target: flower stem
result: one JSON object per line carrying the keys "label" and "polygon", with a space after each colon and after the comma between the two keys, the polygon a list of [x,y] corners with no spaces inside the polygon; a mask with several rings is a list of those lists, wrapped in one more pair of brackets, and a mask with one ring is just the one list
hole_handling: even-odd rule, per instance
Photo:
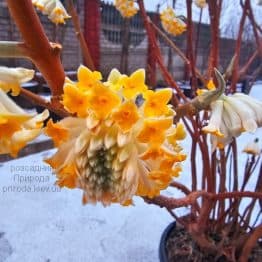
{"label": "flower stem", "polygon": [[74,4],[72,0],[68,0],[68,10],[70,15],[71,15],[74,28],[76,36],[79,42],[85,63],[90,70],[95,70],[94,62],[93,61],[91,56],[86,42],[82,31],[81,28],[79,17],[75,8]]}

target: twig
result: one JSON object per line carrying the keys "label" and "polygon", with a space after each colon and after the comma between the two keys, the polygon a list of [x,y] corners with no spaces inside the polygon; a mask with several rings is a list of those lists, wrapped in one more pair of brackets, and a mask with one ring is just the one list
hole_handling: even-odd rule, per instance
{"label": "twig", "polygon": [[28,54],[28,55],[41,72],[46,80],[52,91],[52,95],[57,96],[61,95],[63,92],[63,87],[65,75],[59,56],[61,47],[60,45],[51,45],[48,40],[43,28],[37,15],[33,7],[31,0],[19,0],[21,1],[6,0],[11,15],[17,26],[24,40]]}
{"label": "twig", "polygon": [[247,71],[251,65],[258,55],[258,50],[255,50],[251,57],[250,57],[246,63],[239,71],[239,78],[240,78],[246,74],[247,72]]}
{"label": "twig", "polygon": [[213,72],[213,68],[215,68],[218,66],[219,52],[219,16],[220,12],[221,4],[217,3],[217,1],[209,0],[208,3],[210,20],[211,36],[211,42],[209,58],[208,57],[209,62],[208,63],[207,78],[210,79]]}
{"label": "twig", "polygon": [[190,67],[192,83],[191,88],[192,88],[193,94],[191,94],[195,96],[195,94],[197,87],[197,81],[195,69],[195,60],[193,42],[193,31],[192,12],[192,0],[186,0],[187,8],[187,54],[189,58],[190,62]]}
{"label": "twig", "polygon": [[192,186],[192,191],[196,191],[197,189],[197,174],[196,159],[196,155],[197,139],[193,137],[192,138],[191,154],[190,158],[191,164],[191,170]]}
{"label": "twig", "polygon": [[202,20],[203,8],[200,9],[200,14],[198,23],[197,28],[196,38],[195,47],[195,64],[197,64],[197,60],[198,48],[199,40],[201,25]]}
{"label": "twig", "polygon": [[68,0],[68,11],[72,18],[72,20],[75,31],[76,36],[80,44],[85,63],[90,70],[95,70],[95,67],[91,56],[87,45],[83,34],[81,28],[79,18],[76,10],[74,6],[74,4],[72,0]]}
{"label": "twig", "polygon": [[[143,0],[138,0],[138,3],[140,11],[148,37],[148,40],[151,41],[152,45],[155,49],[155,53],[157,62],[160,68],[165,79],[170,86],[175,89],[179,96],[185,101],[187,101],[187,99],[177,84],[173,79],[169,72],[167,70],[163,62],[163,61],[159,47],[157,43],[156,38],[152,30],[152,27],[147,16],[144,5]],[[174,102],[175,100],[176,106],[179,102],[179,101],[175,96],[174,98]]]}
{"label": "twig", "polygon": [[246,242],[242,250],[239,262],[244,262],[248,261],[248,258],[253,248],[256,244],[258,239],[261,237],[262,233],[262,225],[256,227],[250,235],[250,236]]}
{"label": "twig", "polygon": [[[174,49],[182,60],[188,65],[192,64],[191,63],[190,60],[186,57],[180,48],[176,46],[176,45],[162,30],[153,23],[150,20],[150,22],[158,34],[165,40],[168,45]],[[198,69],[196,68],[195,67],[195,71],[199,79],[204,83],[206,82],[205,80]]]}
{"label": "twig", "polygon": [[[219,192],[222,193],[226,191],[226,164],[225,153],[224,149],[221,149],[219,150],[220,154],[220,177],[219,188]],[[223,213],[225,209],[225,205],[224,201],[222,201],[219,203],[218,212],[219,216]]]}
{"label": "twig", "polygon": [[236,90],[236,84],[239,76],[238,72],[239,68],[240,52],[242,39],[242,36],[245,22],[247,13],[246,12],[248,5],[248,1],[250,0],[246,0],[244,5],[243,10],[242,16],[240,22],[239,30],[237,39],[236,43],[235,52],[235,56],[233,68],[231,82],[230,90],[233,94]]}
{"label": "twig", "polygon": [[[252,25],[253,31],[257,45],[258,51],[259,51],[259,55],[262,59],[262,39],[259,35],[257,31],[259,27],[257,27],[257,22],[256,24],[255,19],[254,17],[252,8],[250,2],[250,0],[247,0],[247,14],[249,17],[250,21]],[[261,31],[260,32],[261,34]]]}
{"label": "twig", "polygon": [[152,198],[150,198],[144,197],[144,200],[148,203],[157,205],[161,207],[165,207],[171,209],[188,206],[194,204],[198,198],[202,197],[213,201],[217,201],[232,198],[241,198],[245,197],[256,198],[262,199],[262,193],[258,192],[254,192],[248,191],[243,192],[235,191],[231,192],[217,193],[217,194],[204,191],[196,191],[191,193],[185,197],[177,199],[164,196],[160,195],[156,197]]}
{"label": "twig", "polygon": [[53,104],[47,101],[38,95],[35,94],[31,92],[30,91],[23,88],[21,88],[21,92],[20,95],[25,98],[32,102],[33,103],[41,106],[48,109],[49,110],[53,112],[62,117],[64,117],[69,116],[68,112],[67,112],[61,108],[60,108]]}
{"label": "twig", "polygon": [[191,192],[186,186],[178,182],[174,181],[173,180],[170,184],[171,187],[174,187],[178,189],[184,193],[186,195],[190,194]]}

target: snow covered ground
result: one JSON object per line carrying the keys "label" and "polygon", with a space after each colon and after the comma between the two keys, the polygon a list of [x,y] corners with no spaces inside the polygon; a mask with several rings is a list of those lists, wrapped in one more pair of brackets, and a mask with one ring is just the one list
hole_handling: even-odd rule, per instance
{"label": "snow covered ground", "polygon": [[[103,261],[112,262],[158,262],[158,244],[162,232],[172,219],[166,211],[152,205],[147,205],[139,198],[135,198],[135,207],[123,207],[116,205],[106,208],[99,205],[95,206],[89,205],[81,206],[81,190],[58,189],[54,184],[55,179],[49,167],[40,160],[47,157],[55,151],[50,150],[37,154],[0,164],[0,262],[15,262],[19,261],[34,262],[97,262]],[[242,170],[247,156],[241,152],[247,141],[256,137],[262,138],[262,132],[261,127],[255,135],[246,133],[238,139],[238,143],[240,170]],[[189,160],[184,165],[184,170],[178,180],[190,187],[190,177]],[[262,100],[262,83],[253,86],[251,95]],[[190,138],[183,143],[186,153],[190,153]],[[178,192],[169,189],[164,192],[168,195],[179,196]],[[178,210],[177,214],[182,214],[188,210],[185,208]],[[248,188],[253,189],[255,184],[251,182]]]}

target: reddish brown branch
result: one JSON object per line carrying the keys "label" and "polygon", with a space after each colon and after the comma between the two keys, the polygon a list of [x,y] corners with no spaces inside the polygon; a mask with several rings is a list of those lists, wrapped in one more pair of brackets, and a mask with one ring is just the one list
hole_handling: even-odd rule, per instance
{"label": "reddish brown branch", "polygon": [[196,191],[197,189],[197,174],[196,157],[197,140],[195,137],[192,137],[191,156],[190,154],[191,167],[191,171],[192,185],[192,191]]}
{"label": "reddish brown branch", "polygon": [[89,51],[88,47],[81,29],[79,18],[76,10],[74,6],[74,4],[72,0],[68,0],[68,11],[72,18],[72,20],[75,31],[76,36],[80,44],[84,60],[85,65],[91,70],[95,70],[95,67]]}
{"label": "reddish brown branch", "polygon": [[239,74],[239,78],[243,77],[247,72],[247,71],[251,65],[258,55],[258,50],[255,50],[251,57],[248,60],[244,66],[240,69]]}
{"label": "reddish brown branch", "polygon": [[41,72],[52,90],[52,93],[54,96],[61,95],[63,91],[63,87],[65,76],[63,68],[59,56],[60,46],[52,46],[49,42],[43,28],[37,15],[32,4],[32,0],[22,0],[18,1],[12,0],[7,0],[7,4],[11,15],[17,26],[23,38],[28,51],[28,55]]}
{"label": "reddish brown branch", "polygon": [[192,12],[192,0],[186,0],[187,8],[187,54],[190,61],[190,68],[192,80],[192,84],[191,87],[194,95],[197,88],[197,81],[195,69],[195,58],[194,54],[193,37],[193,31]]}
{"label": "reddish brown branch", "polygon": [[[250,21],[252,25],[253,31],[255,38],[259,54],[259,55],[262,59],[262,39],[259,35],[257,31],[259,30],[261,34],[261,31],[257,28],[259,28],[256,22],[255,23],[255,19],[254,17],[252,8],[250,2],[250,0],[247,0],[247,14],[249,17]],[[244,6],[243,8],[245,8]]]}
{"label": "reddish brown branch", "polygon": [[67,112],[61,108],[56,106],[55,105],[47,101],[38,95],[35,94],[23,88],[21,88],[21,92],[20,95],[26,99],[27,99],[33,103],[37,105],[39,105],[53,112],[62,117],[64,117],[69,116],[68,112]]}
{"label": "reddish brown branch", "polygon": [[170,184],[170,186],[174,187],[178,189],[184,193],[186,195],[190,194],[191,192],[186,186],[178,182],[174,181],[173,180]]}
{"label": "reddish brown branch", "polygon": [[250,0],[246,0],[244,5],[243,10],[242,16],[240,22],[238,35],[236,43],[235,52],[235,56],[234,61],[232,74],[230,91],[233,92],[237,91],[236,90],[236,85],[238,80],[239,74],[239,66],[240,54],[242,38],[243,31],[247,13],[246,11],[248,7],[248,1]]}
{"label": "reddish brown branch", "polygon": [[[166,35],[162,30],[153,23],[150,21],[151,24],[154,28],[158,34],[158,35],[162,37],[165,41],[172,49],[176,51],[176,52],[183,61],[184,61],[189,67],[191,63],[190,61],[184,54],[180,48]],[[205,80],[198,69],[195,67],[194,69],[198,78],[204,83],[206,82]]]}
{"label": "reddish brown branch", "polygon": [[258,192],[253,192],[249,191],[241,192],[237,191],[220,193],[214,194],[216,193],[211,193],[204,191],[196,191],[191,193],[185,197],[177,199],[164,196],[160,195],[154,198],[144,198],[147,203],[151,204],[155,204],[161,207],[165,207],[170,209],[174,209],[177,208],[191,205],[195,203],[197,199],[201,197],[214,201],[224,200],[230,198],[241,198],[245,197],[256,198],[262,199],[262,193]]}
{"label": "reddish brown branch", "polygon": [[[160,49],[157,43],[155,35],[152,27],[147,16],[144,5],[143,0],[138,0],[138,3],[141,15],[144,23],[144,27],[145,27],[147,33],[148,39],[151,43],[153,48],[154,48],[157,62],[162,72],[164,78],[171,87],[175,89],[179,96],[185,101],[187,101],[187,99],[180,88],[179,87],[165,67],[161,54]],[[175,96],[174,98],[174,102],[175,100],[176,106],[179,102],[179,101]]]}
{"label": "reddish brown branch", "polygon": [[248,258],[253,248],[256,244],[258,240],[262,235],[262,225],[261,225],[257,227],[256,227],[250,235],[250,236],[246,242],[242,250],[241,256],[239,261],[241,262],[245,262],[248,261]]}
{"label": "reddish brown branch", "polygon": [[208,2],[210,20],[211,36],[210,52],[209,57],[208,68],[207,73],[207,77],[209,80],[211,76],[214,68],[217,68],[219,60],[219,19],[221,4],[216,1],[210,0]]}
{"label": "reddish brown branch", "polygon": [[201,25],[203,10],[203,8],[200,9],[200,14],[198,23],[197,28],[196,38],[195,47],[195,64],[197,64],[197,58],[198,50],[199,40]]}
{"label": "reddish brown branch", "polygon": [[[220,154],[220,177],[219,188],[219,192],[222,193],[226,191],[226,161],[224,148],[219,150]],[[219,216],[225,211],[225,205],[224,201],[221,201],[219,204],[218,212]]]}

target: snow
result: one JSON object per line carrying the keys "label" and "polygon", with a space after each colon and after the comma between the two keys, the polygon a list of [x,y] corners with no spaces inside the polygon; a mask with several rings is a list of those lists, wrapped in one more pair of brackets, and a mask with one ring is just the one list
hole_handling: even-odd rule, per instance
{"label": "snow", "polygon": [[[8,241],[3,255],[0,247],[0,262],[6,253],[6,249],[12,247],[6,262],[25,261],[29,262],[48,261],[79,262],[83,261],[92,262],[100,261],[115,262],[131,262],[138,261],[145,262],[158,261],[158,245],[161,234],[165,228],[172,220],[168,213],[155,206],[146,204],[139,198],[135,198],[135,207],[121,207],[115,204],[106,209],[100,205],[94,206],[90,205],[82,206],[80,190],[58,189],[54,184],[55,179],[47,165],[41,162],[42,158],[50,155],[55,150],[51,150],[5,163],[0,168],[0,195],[0,210],[1,214],[0,227],[0,232],[5,231],[5,241]],[[41,190],[44,192],[36,192]]]}
{"label": "snow", "polygon": [[[50,168],[41,160],[53,154],[56,150],[49,150],[37,154],[0,164],[0,212],[1,216],[0,223],[0,261],[11,262],[23,261],[32,262],[52,261],[59,262],[96,262],[100,261],[115,262],[158,262],[158,246],[161,234],[165,228],[172,220],[167,211],[153,205],[148,205],[140,198],[135,198],[135,206],[129,207],[122,207],[116,204],[106,208],[99,205],[91,205],[81,206],[81,190],[60,189],[54,185],[55,178]],[[245,133],[238,138],[239,170],[243,170],[246,159],[246,155],[241,152],[247,142],[256,137],[262,138],[262,132],[261,128],[254,134]],[[177,181],[190,187],[190,168],[189,159],[183,165],[183,171]],[[250,92],[252,97],[262,100],[262,83],[255,85]],[[180,192],[170,188],[164,191],[166,195],[177,197],[182,196]],[[190,152],[191,142],[188,137],[183,144],[186,152]],[[176,211],[178,215],[182,215],[189,211],[186,207]],[[199,172],[201,169],[201,161],[200,154],[196,154]],[[255,185],[252,178],[247,189],[253,190]],[[245,199],[242,203],[241,209],[245,207],[249,200]],[[258,204],[255,210],[259,210]]]}

